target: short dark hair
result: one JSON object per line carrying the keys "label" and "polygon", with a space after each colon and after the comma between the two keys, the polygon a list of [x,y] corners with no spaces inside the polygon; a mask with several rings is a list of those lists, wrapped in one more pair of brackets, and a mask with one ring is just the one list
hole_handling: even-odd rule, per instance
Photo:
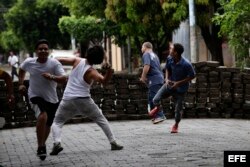
{"label": "short dark hair", "polygon": [[173,44],[174,48],[175,52],[176,51],[179,56],[181,56],[181,55],[184,51],[184,47],[179,43],[175,43]]}
{"label": "short dark hair", "polygon": [[49,48],[49,42],[45,39],[41,39],[36,43],[35,48],[36,50],[40,44],[47,44]]}
{"label": "short dark hair", "polygon": [[102,46],[98,45],[96,45],[92,47],[87,50],[86,59],[88,60],[89,64],[93,65],[94,64],[100,64],[102,63],[104,58],[105,52]]}

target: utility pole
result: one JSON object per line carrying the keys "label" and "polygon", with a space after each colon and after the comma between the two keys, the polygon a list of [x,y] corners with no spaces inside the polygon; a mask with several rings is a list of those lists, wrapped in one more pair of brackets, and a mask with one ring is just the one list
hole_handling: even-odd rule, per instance
{"label": "utility pole", "polygon": [[128,73],[131,74],[132,73],[131,64],[131,60],[130,62],[131,58],[131,43],[129,35],[128,37],[128,48],[127,46],[128,50],[128,55],[127,59],[128,63]]}
{"label": "utility pole", "polygon": [[74,39],[73,35],[71,35],[71,46],[73,51],[75,51],[76,47],[75,38]]}
{"label": "utility pole", "polygon": [[195,7],[194,0],[189,0],[189,18],[190,34],[190,54],[191,62],[197,62],[198,60],[198,45],[196,29],[196,22],[195,11]]}

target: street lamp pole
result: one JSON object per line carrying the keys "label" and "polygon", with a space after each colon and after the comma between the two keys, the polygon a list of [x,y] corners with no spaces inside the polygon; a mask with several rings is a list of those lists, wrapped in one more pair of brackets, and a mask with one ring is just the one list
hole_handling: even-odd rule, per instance
{"label": "street lamp pole", "polygon": [[190,52],[191,62],[197,62],[198,60],[198,44],[197,40],[196,25],[195,8],[194,0],[189,0],[189,18],[190,34]]}

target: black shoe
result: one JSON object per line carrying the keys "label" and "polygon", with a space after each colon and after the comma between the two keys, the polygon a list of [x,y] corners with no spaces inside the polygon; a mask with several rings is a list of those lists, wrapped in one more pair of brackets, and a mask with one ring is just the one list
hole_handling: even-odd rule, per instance
{"label": "black shoe", "polygon": [[117,150],[122,150],[123,148],[124,147],[120,145],[115,142],[112,142],[111,145],[111,150],[114,150],[112,151]]}
{"label": "black shoe", "polygon": [[58,155],[58,153],[59,153],[63,150],[63,146],[62,148],[60,143],[54,143],[53,149],[52,150],[50,154],[51,155]]}
{"label": "black shoe", "polygon": [[46,151],[46,146],[40,146],[42,147],[38,147],[37,154],[37,155],[42,161],[46,159],[46,154],[47,156]]}

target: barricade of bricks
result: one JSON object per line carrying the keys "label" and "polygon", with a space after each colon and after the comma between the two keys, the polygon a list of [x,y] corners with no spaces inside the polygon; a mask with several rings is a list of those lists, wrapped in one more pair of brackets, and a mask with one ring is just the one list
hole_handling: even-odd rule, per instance
{"label": "barricade of bricks", "polygon": [[[183,104],[184,108],[183,118],[235,118],[250,119],[250,69],[241,70],[238,68],[230,68],[220,67],[218,62],[200,62],[198,63],[194,63],[193,65],[197,74],[195,79],[191,83]],[[149,119],[148,113],[147,94],[148,89],[145,84],[141,83],[139,80],[140,74],[121,74],[115,73],[107,85],[103,86],[101,83],[93,83],[91,90],[91,96],[107,118],[111,120],[142,119]],[[4,128],[11,128],[31,126],[35,125],[36,120],[34,113],[30,107],[28,97],[19,96],[17,82],[14,83],[14,92],[16,99],[16,104],[14,108],[10,109],[7,104],[6,97],[6,89],[4,81],[0,81],[0,117],[4,117],[6,121]],[[162,105],[167,118],[174,118],[174,106],[172,98],[166,98],[162,100]],[[87,121],[91,121],[84,116],[77,116],[67,122],[69,123],[78,123]],[[61,99],[66,85],[59,85],[57,89],[59,99]],[[25,84],[28,88],[28,81],[25,81]]]}

